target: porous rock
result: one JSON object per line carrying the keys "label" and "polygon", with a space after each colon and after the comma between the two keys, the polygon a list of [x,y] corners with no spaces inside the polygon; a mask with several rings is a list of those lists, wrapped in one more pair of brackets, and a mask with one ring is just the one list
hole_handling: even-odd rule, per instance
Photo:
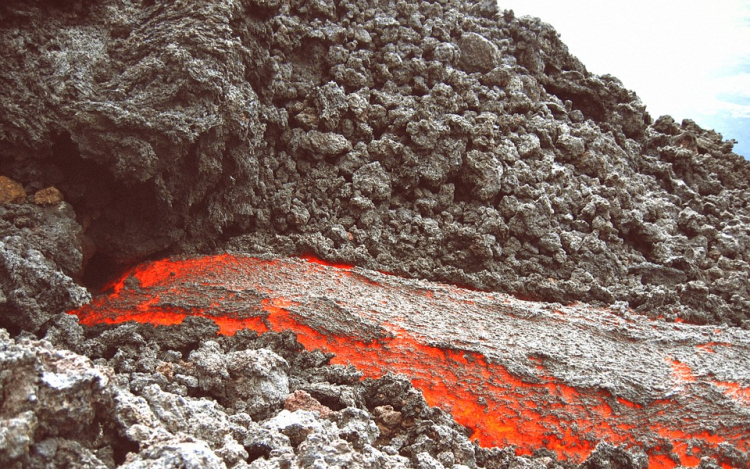
{"label": "porous rock", "polygon": [[24,340],[17,343],[12,340],[4,329],[0,329],[0,393],[4,397],[0,403],[0,419],[2,426],[0,433],[0,462],[6,467],[29,467],[28,464],[44,462],[60,467],[64,460],[55,457],[63,455],[64,451],[57,451],[60,446],[72,449],[73,460],[82,462],[88,459],[93,465],[88,467],[103,466],[88,448],[75,444],[75,440],[92,440],[101,428],[96,418],[98,413],[111,402],[110,386],[113,376],[110,370],[94,366],[89,359],[65,350],[55,349],[49,343]]}
{"label": "porous rock", "polygon": [[272,352],[263,349],[238,351],[225,354],[216,342],[206,341],[200,348],[189,355],[188,360],[199,370],[195,373],[200,389],[211,392],[224,406],[232,406],[247,413],[256,418],[262,418],[281,404],[289,393],[288,377],[286,372],[289,366],[285,360]]}
{"label": "porous rock", "polygon": [[128,460],[120,468],[127,469],[175,468],[194,469],[210,468],[224,469],[228,466],[202,442],[182,441],[178,440],[174,442],[165,442],[155,447],[146,449]]}
{"label": "porous rock", "polygon": [[293,412],[297,410],[304,410],[313,412],[317,412],[319,416],[324,418],[332,415],[332,410],[323,405],[304,390],[297,390],[287,396],[284,400],[284,409]]}
{"label": "porous rock", "polygon": [[63,194],[59,190],[53,186],[37,191],[34,195],[33,202],[38,205],[54,205],[58,204],[64,200]]}
{"label": "porous rock", "polygon": [[460,38],[459,45],[461,52],[461,64],[467,72],[488,72],[494,69],[500,62],[502,56],[496,45],[492,42],[479,34],[472,32],[466,32]]}
{"label": "porous rock", "polygon": [[81,226],[76,222],[72,207],[65,203],[49,207],[39,207],[32,204],[23,204],[0,207],[0,325],[15,330],[36,331],[57,313],[79,307],[90,299],[90,293],[72,278],[81,274],[83,266],[83,234]]}
{"label": "porous rock", "polygon": [[0,204],[13,203],[21,203],[25,201],[26,197],[26,193],[22,184],[5,176],[0,176]]}
{"label": "porous rock", "polygon": [[[614,77],[593,75],[568,51],[553,28],[535,18],[517,17],[483,1],[391,3],[346,0],[335,8],[327,2],[194,2],[159,5],[79,1],[69,8],[54,4],[49,12],[31,0],[5,5],[0,13],[1,77],[16,86],[4,87],[0,107],[2,172],[33,190],[54,185],[75,208],[97,253],[95,263],[127,264],[155,253],[208,252],[223,248],[284,254],[315,253],[321,257],[411,276],[454,282],[550,301],[623,302],[651,317],[750,327],[746,222],[749,166],[720,135],[687,120],[679,124],[666,115],[654,121],[636,95]],[[701,306],[681,286],[688,282],[704,282],[709,289]],[[653,275],[632,267],[647,263],[671,274]],[[550,249],[547,234],[558,235],[563,243]],[[521,220],[532,205],[531,219]]]}

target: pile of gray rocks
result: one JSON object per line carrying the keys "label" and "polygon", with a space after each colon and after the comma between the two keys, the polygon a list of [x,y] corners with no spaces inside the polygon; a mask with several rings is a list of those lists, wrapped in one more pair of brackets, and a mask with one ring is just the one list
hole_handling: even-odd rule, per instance
{"label": "pile of gray rocks", "polygon": [[0,6],[0,78],[9,85],[0,88],[0,173],[22,182],[28,190],[57,186],[74,209],[87,241],[88,279],[150,256],[230,250],[284,254],[314,253],[323,258],[421,278],[436,279],[553,302],[623,303],[651,317],[750,327],[748,280],[750,167],[718,133],[664,116],[654,121],[636,95],[611,76],[594,76],[569,52],[552,27],[538,20],[499,10],[493,1],[239,0],[172,3],[121,0],[54,2],[14,0]]}

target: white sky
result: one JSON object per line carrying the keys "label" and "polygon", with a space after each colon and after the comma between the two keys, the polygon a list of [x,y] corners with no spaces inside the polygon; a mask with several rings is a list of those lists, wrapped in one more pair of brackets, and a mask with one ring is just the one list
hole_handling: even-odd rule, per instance
{"label": "white sky", "polygon": [[750,152],[738,150],[750,146],[750,91],[750,0],[511,0],[498,0],[500,10],[512,9],[517,16],[527,15],[536,16],[555,27],[572,54],[578,57],[591,73],[610,74],[620,78],[626,87],[636,92],[654,118],[667,113],[679,121],[689,117],[705,127],[715,127],[726,139],[735,138],[741,142],[734,150],[750,158]]}

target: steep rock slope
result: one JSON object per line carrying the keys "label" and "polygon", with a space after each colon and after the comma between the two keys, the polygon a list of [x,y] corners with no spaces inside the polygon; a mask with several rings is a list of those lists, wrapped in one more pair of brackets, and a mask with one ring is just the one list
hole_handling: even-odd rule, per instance
{"label": "steep rock slope", "polygon": [[231,249],[285,254],[313,252],[322,257],[416,277],[445,280],[550,301],[625,302],[638,311],[656,317],[748,327],[748,166],[717,133],[664,117],[653,122],[641,102],[614,77],[591,75],[567,50],[551,27],[532,18],[516,18],[488,1],[345,1],[252,0],[171,2],[119,0],[65,2],[21,0],[0,5],[0,172],[24,183],[28,191],[55,184],[73,206],[88,239],[89,279],[107,269],[158,254]]}

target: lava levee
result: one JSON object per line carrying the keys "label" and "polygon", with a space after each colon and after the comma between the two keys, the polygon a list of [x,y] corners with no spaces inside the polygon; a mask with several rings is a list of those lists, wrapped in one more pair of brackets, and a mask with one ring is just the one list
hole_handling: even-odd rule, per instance
{"label": "lava levee", "polygon": [[[432,345],[395,324],[380,324],[387,334],[374,339],[331,333],[304,320],[294,311],[300,307],[300,299],[281,287],[291,279],[327,283],[331,296],[350,282],[367,282],[366,278],[353,275],[351,266],[326,263],[310,256],[299,259],[263,259],[225,254],[214,256],[160,260],[137,266],[108,287],[108,292],[72,314],[76,314],[84,325],[115,324],[131,321],[161,325],[180,324],[187,315],[209,317],[218,325],[220,334],[231,335],[244,328],[259,332],[292,330],[306,348],[334,352],[333,364],[353,364],[368,377],[378,377],[388,372],[400,373],[408,377],[430,405],[438,406],[451,413],[456,421],[472,430],[472,437],[485,447],[513,445],[520,456],[541,448],[553,450],[562,459],[580,463],[603,440],[616,445],[639,446],[647,452],[651,467],[697,466],[704,455],[713,456],[723,467],[729,467],[716,449],[723,443],[730,443],[743,452],[750,451],[748,428],[720,428],[713,432],[692,433],[678,425],[670,427],[652,421],[652,417],[667,412],[679,412],[672,400],[664,399],[640,406],[601,390],[572,387],[550,376],[528,382],[476,352]],[[735,396],[740,404],[750,405],[748,388],[735,383],[716,383],[720,388]],[[237,304],[248,289],[261,297],[256,306],[238,311]],[[687,380],[695,379],[689,367],[675,359],[672,364],[676,379]]]}

